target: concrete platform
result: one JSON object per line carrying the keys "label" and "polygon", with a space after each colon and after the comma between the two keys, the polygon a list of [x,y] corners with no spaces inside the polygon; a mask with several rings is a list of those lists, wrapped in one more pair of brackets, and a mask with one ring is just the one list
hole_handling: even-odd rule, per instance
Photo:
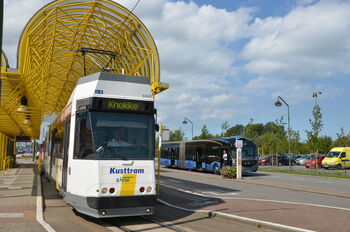
{"label": "concrete platform", "polygon": [[37,184],[37,180],[35,172],[36,168],[31,159],[19,159],[15,168],[7,170],[5,175],[0,175],[0,232],[16,232],[21,231],[32,232],[30,231],[36,232],[47,231],[36,221]]}

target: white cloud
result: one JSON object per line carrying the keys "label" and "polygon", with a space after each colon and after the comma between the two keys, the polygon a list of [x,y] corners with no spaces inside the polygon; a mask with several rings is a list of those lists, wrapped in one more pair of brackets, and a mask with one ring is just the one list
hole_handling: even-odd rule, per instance
{"label": "white cloud", "polygon": [[17,62],[17,48],[19,43],[19,39],[22,32],[25,26],[33,15],[45,5],[51,1],[49,0],[18,0],[14,1],[6,0],[4,6],[4,18],[3,41],[3,49],[9,61],[11,67],[15,69]]}
{"label": "white cloud", "polygon": [[322,1],[306,7],[298,7],[284,17],[271,17],[264,19],[256,19],[251,27],[252,38],[242,52],[242,55],[248,62],[245,67],[248,71],[259,74],[276,73],[289,79],[300,78],[307,79],[328,77],[336,74],[340,72],[346,73],[350,73],[349,66],[346,61],[350,59],[350,30],[349,32],[350,23],[348,19],[350,14],[350,2],[342,1]]}
{"label": "white cloud", "polygon": [[[340,74],[350,74],[348,62],[350,58],[350,23],[348,19],[350,14],[350,2],[338,0],[317,1],[313,0],[296,0],[296,8],[283,17],[254,18],[255,8],[242,8],[232,11],[216,8],[210,5],[199,5],[193,2],[162,0],[146,0],[139,3],[134,12],[148,28],[156,42],[160,56],[161,70],[161,81],[170,83],[172,88],[156,96],[159,119],[172,129],[178,129],[184,116],[191,118],[196,124],[195,135],[200,129],[200,124],[207,124],[211,132],[225,120],[237,123],[266,114],[267,121],[271,117],[268,106],[273,108],[272,102],[276,96],[283,96],[295,109],[295,105],[302,106],[306,99],[310,102],[311,93],[319,90],[323,92],[322,97],[335,99],[345,93],[343,87],[326,81]],[[35,12],[50,0],[7,0],[5,6],[4,49],[13,66],[15,64],[18,40],[24,26]],[[131,10],[138,0],[115,0]],[[310,113],[310,109],[304,112]]]}

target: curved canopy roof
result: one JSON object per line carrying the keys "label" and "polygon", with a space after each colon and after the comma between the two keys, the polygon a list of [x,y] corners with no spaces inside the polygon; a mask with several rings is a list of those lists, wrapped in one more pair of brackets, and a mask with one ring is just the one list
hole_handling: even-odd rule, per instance
{"label": "curved canopy roof", "polygon": [[97,72],[106,71],[130,75],[145,76],[150,79],[152,92],[156,94],[166,89],[168,85],[160,83],[159,59],[156,46],[151,35],[145,26],[132,12],[120,5],[110,0],[57,0],[45,6],[34,15],[25,27],[20,40],[18,51],[18,74],[20,82],[20,90],[13,98],[14,91],[6,99],[12,99],[13,107],[7,111],[15,120],[20,102],[24,95],[27,99],[28,105],[24,119],[32,119],[30,134],[22,124],[23,117],[16,122],[22,134],[38,137],[41,120],[45,116],[62,110],[66,103],[78,79],[83,76]]}

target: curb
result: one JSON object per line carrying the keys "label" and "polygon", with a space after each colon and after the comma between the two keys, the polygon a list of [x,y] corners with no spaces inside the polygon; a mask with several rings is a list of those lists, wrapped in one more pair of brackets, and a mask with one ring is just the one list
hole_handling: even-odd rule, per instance
{"label": "curb", "polygon": [[291,232],[316,232],[312,230],[311,230],[294,227],[265,221],[248,218],[230,214],[218,212],[217,211],[201,210],[197,210],[189,209],[177,206],[167,202],[158,198],[157,201],[160,203],[173,208],[190,212],[199,213],[203,213],[212,218],[218,217],[248,224],[255,226],[259,228],[273,229],[275,230]]}
{"label": "curb", "polygon": [[44,228],[47,232],[57,232],[46,222],[45,221],[43,215],[44,210],[43,209],[43,201],[41,183],[41,176],[39,175],[37,175],[37,193],[36,210],[36,219]]}

